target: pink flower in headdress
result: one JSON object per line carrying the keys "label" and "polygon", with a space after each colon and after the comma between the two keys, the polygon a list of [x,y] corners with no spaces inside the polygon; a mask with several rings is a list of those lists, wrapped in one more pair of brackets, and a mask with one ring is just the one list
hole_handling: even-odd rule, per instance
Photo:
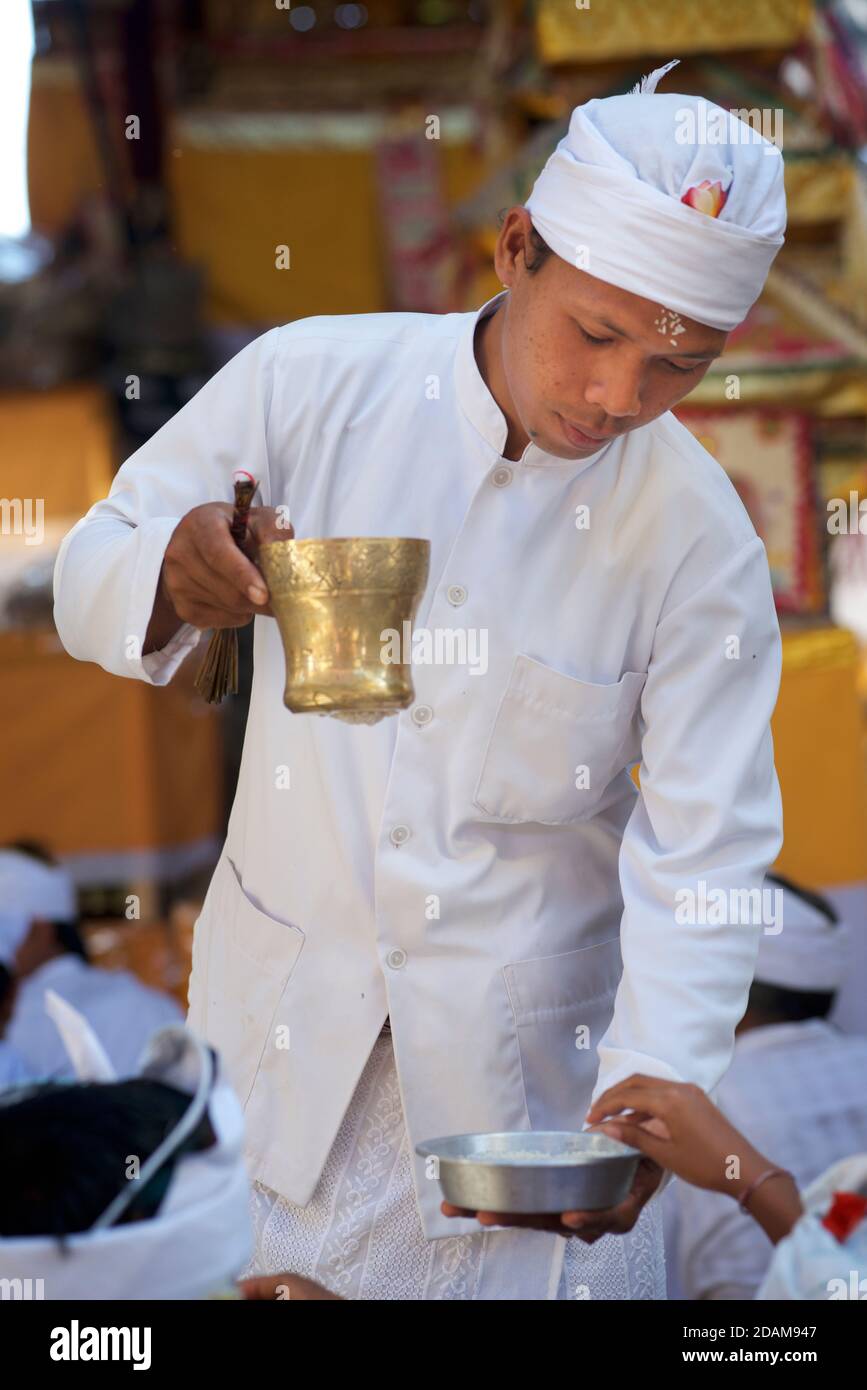
{"label": "pink flower in headdress", "polygon": [[699,184],[688,189],[681,199],[681,202],[712,217],[717,217],[726,203],[729,190],[724,190],[720,181],[712,182],[705,178]]}

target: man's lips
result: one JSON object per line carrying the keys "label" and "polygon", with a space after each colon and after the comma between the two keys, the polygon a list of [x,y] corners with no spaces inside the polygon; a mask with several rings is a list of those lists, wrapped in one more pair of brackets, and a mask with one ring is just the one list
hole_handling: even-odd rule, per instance
{"label": "man's lips", "polygon": [[569,442],[578,447],[601,446],[616,436],[612,434],[604,435],[594,434],[572,423],[558,412],[564,431]]}

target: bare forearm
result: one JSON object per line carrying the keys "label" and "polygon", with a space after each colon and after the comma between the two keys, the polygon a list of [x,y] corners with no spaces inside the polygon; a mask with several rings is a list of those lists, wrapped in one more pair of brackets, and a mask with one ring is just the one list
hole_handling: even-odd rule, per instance
{"label": "bare forearm", "polygon": [[[748,1213],[759,1224],[774,1245],[787,1235],[803,1213],[803,1209],[797,1185],[793,1178],[787,1175],[774,1175],[763,1182],[749,1197],[746,1204]],[[758,1163],[749,1166],[733,1193],[736,1199],[740,1198],[759,1174],[774,1166],[769,1160],[762,1158]]]}

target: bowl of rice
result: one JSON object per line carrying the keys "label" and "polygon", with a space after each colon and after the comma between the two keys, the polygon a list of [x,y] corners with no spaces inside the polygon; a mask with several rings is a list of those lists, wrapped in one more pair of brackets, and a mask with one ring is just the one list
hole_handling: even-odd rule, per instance
{"label": "bowl of rice", "polygon": [[531,1214],[600,1210],[617,1205],[629,1194],[641,1156],[639,1151],[599,1132],[526,1131],[459,1135],[428,1140],[416,1146],[416,1152],[424,1161],[426,1177],[438,1180],[446,1202],[471,1210]]}

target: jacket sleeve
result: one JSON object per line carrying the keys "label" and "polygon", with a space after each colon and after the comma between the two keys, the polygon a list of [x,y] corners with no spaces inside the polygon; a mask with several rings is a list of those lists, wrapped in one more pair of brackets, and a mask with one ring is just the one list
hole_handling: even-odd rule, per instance
{"label": "jacket sleeve", "polygon": [[764,876],[782,845],[782,809],[770,728],[781,672],[781,642],[764,546],[755,535],[733,552],[714,576],[660,616],[640,708],[643,730],[639,796],[623,836],[619,868],[624,907],[621,928],[623,970],[611,1023],[599,1045],[600,1067],[592,1098],[636,1072],[693,1083],[710,1092],[726,1072],[734,1050],[734,1030],[744,1011],[763,927],[760,906]]}
{"label": "jacket sleeve", "polygon": [[141,657],[165,551],[175,527],[186,513],[202,503],[232,499],[232,472],[241,466],[263,483],[263,496],[268,497],[268,421],[274,378],[274,365],[281,331],[278,327],[261,336],[232,359],[164,426],[119,468],[106,499],[97,502],[62,540],[54,571],[54,620],[66,652],[78,659],[95,662],[110,673],[165,685],[201,637],[200,631],[185,623],[162,650]]}

